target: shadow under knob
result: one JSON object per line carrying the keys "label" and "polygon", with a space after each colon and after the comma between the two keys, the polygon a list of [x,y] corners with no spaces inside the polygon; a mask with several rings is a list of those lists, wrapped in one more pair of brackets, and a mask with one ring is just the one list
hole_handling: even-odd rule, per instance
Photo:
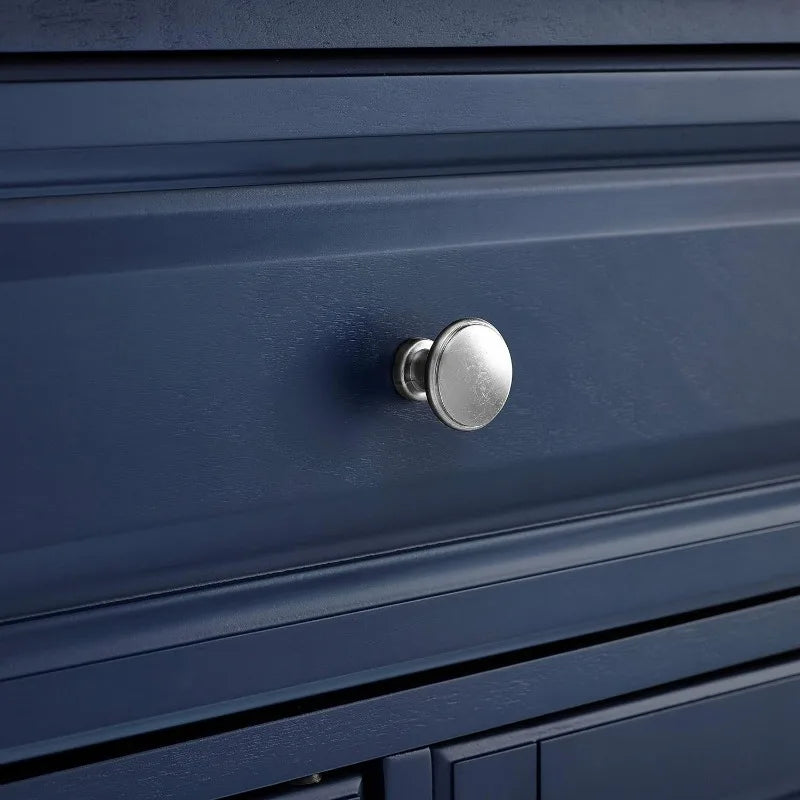
{"label": "shadow under knob", "polygon": [[458,320],[447,326],[435,339],[410,339],[403,343],[396,352],[393,373],[395,387],[400,395],[410,400],[420,401],[427,400],[437,417],[448,426],[461,431],[477,430],[490,423],[503,407],[509,394],[512,380],[512,364],[509,350],[501,334],[488,322],[478,318]]}

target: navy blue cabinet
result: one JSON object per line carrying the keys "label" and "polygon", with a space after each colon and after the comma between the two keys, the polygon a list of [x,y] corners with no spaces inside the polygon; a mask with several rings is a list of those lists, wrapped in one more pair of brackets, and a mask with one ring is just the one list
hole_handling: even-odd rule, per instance
{"label": "navy blue cabinet", "polygon": [[[784,3],[623,0],[614,4],[444,1],[440,9],[337,3],[106,3],[42,2],[0,8],[0,800],[267,800],[626,800],[777,800],[800,792],[795,754],[800,693],[800,323],[800,59],[800,17]],[[485,318],[502,333],[514,361],[511,395],[497,419],[480,431],[456,432],[395,392],[391,367],[398,345],[467,317]]]}

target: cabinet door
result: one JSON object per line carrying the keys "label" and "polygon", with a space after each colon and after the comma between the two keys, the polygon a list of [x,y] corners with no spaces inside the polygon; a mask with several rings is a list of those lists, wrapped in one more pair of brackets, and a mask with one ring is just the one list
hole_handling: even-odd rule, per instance
{"label": "cabinet door", "polygon": [[434,800],[537,800],[537,745],[527,740],[525,731],[509,734],[501,734],[441,748],[434,753]]}
{"label": "cabinet door", "polygon": [[587,800],[591,798],[613,798],[617,800],[769,800],[791,796],[800,791],[800,679],[794,678],[700,701],[554,738],[540,743],[541,763],[540,787],[542,800]]}

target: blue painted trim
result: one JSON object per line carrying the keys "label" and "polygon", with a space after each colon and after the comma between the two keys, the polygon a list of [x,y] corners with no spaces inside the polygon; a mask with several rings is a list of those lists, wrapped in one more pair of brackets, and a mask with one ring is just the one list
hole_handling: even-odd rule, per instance
{"label": "blue painted trim", "polygon": [[[487,612],[499,605],[488,600],[519,587],[522,608],[532,605],[540,580],[568,583],[570,574],[601,577],[635,564],[645,572],[663,576],[651,590],[652,608],[639,596],[627,607],[625,596],[597,597],[591,609],[575,608],[576,620],[589,624],[592,614],[609,617],[609,623],[616,626],[681,610],[722,603],[795,586],[791,565],[800,513],[800,483],[787,483],[547,525],[414,550],[349,561],[260,578],[34,618],[0,626],[0,681],[187,645],[220,642],[228,637],[272,631],[305,623],[334,623],[345,615],[401,606],[409,614],[443,599],[485,593]],[[452,635],[465,635],[458,648],[470,650],[481,641],[491,648],[508,638],[529,644],[574,635],[574,628],[554,626],[554,609],[546,604],[532,617],[514,620],[490,614],[484,627],[479,617],[468,617]],[[708,561],[708,575],[699,568],[682,573],[682,581],[668,579],[667,562],[683,563]],[[423,643],[415,658],[448,651]],[[755,562],[745,556],[759,548],[765,554]],[[510,623],[519,629],[498,635]],[[431,612],[423,610],[415,625]],[[697,583],[688,581],[696,571]]]}
{"label": "blue painted trim", "polygon": [[800,71],[792,69],[743,69],[573,73],[397,76],[166,79],[162,80],[0,82],[0,101],[7,123],[0,128],[0,197],[264,183],[577,167],[777,158],[796,156],[800,115]]}
{"label": "blue painted trim", "polygon": [[[0,731],[0,761],[13,759],[185,723],[462,661],[634,623],[796,586],[800,544],[797,525],[758,534],[742,535],[684,547],[670,547],[653,553],[457,592],[233,636],[0,682],[0,703],[18,722]],[[20,630],[29,655],[47,646],[46,630]],[[784,631],[784,650],[796,646],[794,633]],[[75,642],[87,641],[78,621],[72,630]],[[322,641],[337,645],[325,647],[325,659],[314,656]],[[532,609],[530,614],[508,613],[508,609]],[[81,657],[80,645],[71,654]],[[129,627],[118,628],[130,637]]]}
{"label": "blue painted trim", "polygon": [[200,142],[247,141],[536,130],[800,122],[800,69],[703,71],[360,77],[346,78],[237,78],[225,79],[0,83],[0,101],[8,122],[0,129],[0,150],[27,150]]}
{"label": "blue painted trim", "polygon": [[[111,797],[122,788],[135,800],[208,800],[297,778],[315,771],[327,771],[497,727],[509,725],[759,659],[800,647],[800,629],[796,624],[800,600],[793,598],[492,670],[427,685],[423,685],[302,714],[69,769],[0,786],[0,800],[88,798]],[[800,663],[792,661],[727,678],[683,692],[700,697],[800,675]]]}
{"label": "blue painted trim", "polygon": [[418,48],[592,45],[681,45],[701,43],[798,42],[800,30],[793,6],[778,0],[763,0],[756,4],[722,0],[711,3],[695,2],[688,6],[679,0],[617,0],[610,11],[605,4],[584,3],[579,0],[538,0],[524,3],[508,0],[478,3],[467,0],[439,0],[434,12],[427,3],[407,2],[399,15],[394,3],[339,0],[260,3],[256,0],[241,0],[232,6],[219,0],[174,0],[167,5],[150,0],[140,0],[136,4],[105,5],[89,17],[81,0],[41,0],[37,3],[4,3],[0,9],[0,50],[14,52],[202,50],[341,48]]}

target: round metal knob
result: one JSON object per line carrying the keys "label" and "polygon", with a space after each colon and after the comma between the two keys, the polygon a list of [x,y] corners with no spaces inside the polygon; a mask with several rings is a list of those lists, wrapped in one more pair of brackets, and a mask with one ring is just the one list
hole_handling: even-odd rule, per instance
{"label": "round metal knob", "polygon": [[509,350],[501,334],[489,323],[481,319],[462,319],[449,325],[434,339],[410,339],[403,343],[396,352],[393,373],[395,387],[400,395],[410,400],[421,401],[427,400],[437,417],[448,426],[462,431],[477,430],[490,423],[503,407],[509,394],[512,380],[512,364]]}

